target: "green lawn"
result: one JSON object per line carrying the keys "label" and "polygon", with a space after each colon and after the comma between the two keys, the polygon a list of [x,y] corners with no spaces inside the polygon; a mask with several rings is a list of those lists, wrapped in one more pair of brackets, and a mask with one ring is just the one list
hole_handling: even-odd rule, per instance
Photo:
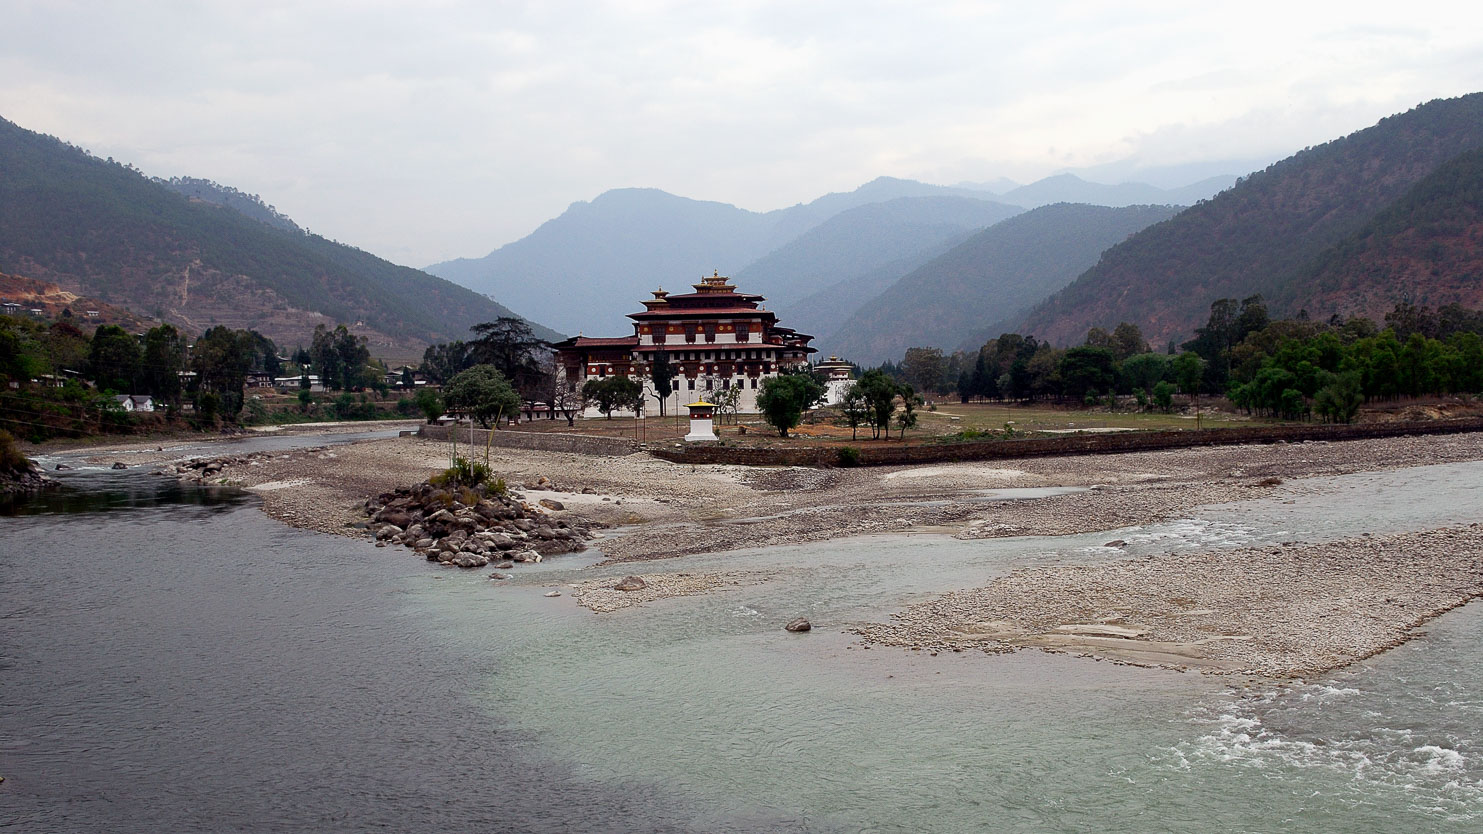
{"label": "green lawn", "polygon": [[[1036,405],[1008,405],[1002,404],[939,402],[936,412],[921,410],[920,428],[922,433],[946,435],[968,430],[983,431],[1003,431],[1006,422],[1012,421],[1015,429],[1023,432],[1115,428],[1151,430],[1164,429],[1196,429],[1196,420],[1193,414],[1150,412],[1111,412],[1105,409],[1075,409]],[[1251,423],[1251,418],[1227,412],[1211,412],[1202,406],[1200,424],[1205,426]]]}

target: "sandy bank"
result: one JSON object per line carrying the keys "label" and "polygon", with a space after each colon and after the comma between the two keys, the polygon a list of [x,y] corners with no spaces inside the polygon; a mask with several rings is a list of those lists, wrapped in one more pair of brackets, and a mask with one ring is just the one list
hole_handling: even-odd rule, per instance
{"label": "sandy bank", "polygon": [[1370,656],[1410,639],[1424,622],[1483,594],[1483,530],[1473,526],[1385,536],[1364,536],[1321,544],[1173,554],[1087,566],[1053,566],[1020,570],[978,588],[950,593],[900,612],[888,623],[868,625],[858,631],[868,642],[931,651],[1010,651],[1027,647],[1100,656],[1134,664],[1257,674],[1272,677],[1310,677]]}

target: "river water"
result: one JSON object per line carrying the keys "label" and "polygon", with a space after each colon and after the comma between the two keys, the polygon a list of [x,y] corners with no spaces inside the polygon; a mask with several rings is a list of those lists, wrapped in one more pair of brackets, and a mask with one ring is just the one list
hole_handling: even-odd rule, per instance
{"label": "river water", "polygon": [[[11,507],[0,526],[0,831],[948,831],[1483,831],[1483,608],[1476,602],[1429,624],[1426,637],[1319,681],[1278,684],[1127,667],[1035,652],[989,656],[860,649],[843,630],[951,588],[972,586],[1018,566],[1106,559],[1105,539],[1124,538],[1132,555],[1476,522],[1483,464],[1457,464],[1292,483],[1300,495],[1205,509],[1183,520],[1091,536],[960,541],[934,536],[887,536],[687,558],[682,569],[770,570],[768,583],[597,616],[544,592],[618,568],[585,569],[593,555],[564,556],[521,569],[513,585],[430,565],[402,551],[286,528],[260,514],[249,494],[183,486],[136,472],[65,472],[68,491]],[[798,614],[814,620],[811,634],[786,634],[780,625]]]}

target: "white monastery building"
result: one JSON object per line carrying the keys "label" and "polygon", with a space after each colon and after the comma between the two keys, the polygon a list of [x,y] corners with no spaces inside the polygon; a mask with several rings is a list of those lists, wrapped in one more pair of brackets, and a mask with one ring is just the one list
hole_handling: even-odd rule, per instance
{"label": "white monastery building", "polygon": [[[775,314],[762,307],[763,296],[738,292],[727,278],[716,273],[693,285],[695,292],[672,295],[661,289],[643,303],[646,310],[628,315],[634,322],[634,335],[612,338],[572,337],[554,345],[568,391],[578,391],[588,379],[626,374],[643,384],[648,407],[658,407],[649,369],[659,356],[675,370],[674,391],[665,403],[675,414],[686,403],[710,399],[710,392],[740,389],[738,412],[754,414],[761,381],[776,376],[783,369],[807,367],[812,337],[778,325]],[[591,407],[583,416],[600,416]]]}

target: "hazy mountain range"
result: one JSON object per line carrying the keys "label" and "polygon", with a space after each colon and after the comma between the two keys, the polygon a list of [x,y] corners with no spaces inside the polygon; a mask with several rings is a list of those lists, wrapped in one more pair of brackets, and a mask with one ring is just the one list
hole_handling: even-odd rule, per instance
{"label": "hazy mountain range", "polygon": [[[619,189],[573,205],[529,235],[479,258],[446,262],[418,272],[308,233],[256,197],[204,179],[149,180],[136,171],[0,120],[0,269],[197,330],[215,324],[256,328],[287,345],[304,339],[316,323],[354,322],[381,353],[413,351],[430,341],[465,337],[469,324],[518,311],[548,339],[560,332],[617,335],[632,332],[627,316],[660,285],[677,292],[716,269],[747,291],[764,295],[786,325],[818,336],[817,347],[868,364],[897,357],[910,346],[971,347],[1003,328],[1065,345],[1079,343],[1089,328],[1136,322],[1155,343],[1188,338],[1217,298],[1263,294],[1275,313],[1382,315],[1397,302],[1483,304],[1483,93],[1431,102],[1340,139],[1295,154],[1246,177],[1212,176],[1208,166],[1164,169],[1158,186],[1133,181],[1109,186],[1066,173],[1025,185],[1003,181],[945,186],[888,178],[777,211],[756,212],[647,189]],[[1178,171],[1201,176],[1176,185]]]}
{"label": "hazy mountain range", "polygon": [[[632,329],[626,314],[641,309],[638,302],[659,285],[677,291],[715,269],[736,279],[743,290],[765,294],[773,307],[795,317],[788,324],[816,335],[836,322],[841,312],[852,312],[891,283],[971,233],[1017,214],[1028,205],[1065,201],[1118,205],[1136,202],[1181,203],[1209,197],[1235,177],[1207,179],[1178,189],[1161,189],[1138,183],[1108,186],[1062,175],[1012,189],[1026,199],[1020,204],[978,186],[942,186],[882,177],[849,192],[826,195],[810,202],[762,214],[725,204],[693,200],[650,189],[619,189],[573,205],[529,235],[477,259],[462,259],[428,266],[427,271],[495,296],[523,315],[565,331],[620,335]],[[825,301],[806,299],[828,290]]]}
{"label": "hazy mountain range", "polygon": [[52,282],[69,292],[98,299],[198,333],[215,324],[256,329],[288,348],[308,342],[315,325],[345,323],[368,338],[376,355],[411,359],[429,342],[467,337],[470,325],[513,313],[486,296],[418,270],[393,264],[362,251],[307,233],[253,197],[205,180],[154,181],[125,165],[93,157],[82,150],[0,119],[0,272]]}

